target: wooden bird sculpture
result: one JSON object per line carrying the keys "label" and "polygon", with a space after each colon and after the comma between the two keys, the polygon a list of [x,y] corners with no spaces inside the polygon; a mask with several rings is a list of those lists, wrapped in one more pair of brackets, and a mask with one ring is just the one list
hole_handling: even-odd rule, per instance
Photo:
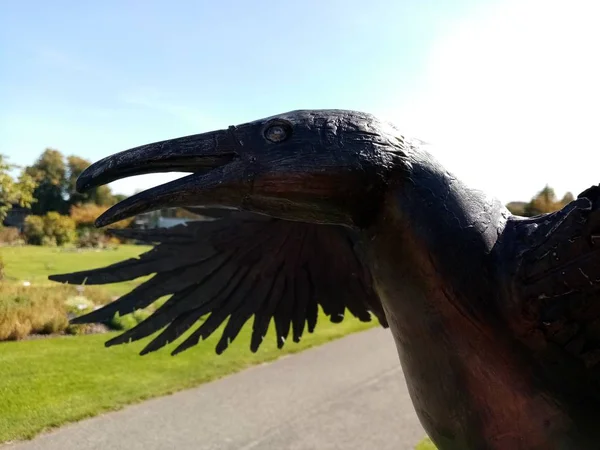
{"label": "wooden bird sculpture", "polygon": [[196,221],[166,229],[116,230],[115,234],[155,244],[152,251],[104,268],[50,277],[59,282],[97,284],[110,283],[155,275],[116,301],[72,322],[99,322],[146,307],[164,295],[170,298],[147,319],[106,344],[113,345],[141,339],[162,330],[141,353],[157,350],[199,324],[173,352],[186,350],[225,324],[216,351],[222,353],[247,321],[253,318],[251,349],[256,351],[273,319],[280,347],[290,334],[295,342],[315,328],[319,306],[335,322],[341,321],[346,310],[361,320],[370,320],[372,313],[392,333],[417,415],[439,450],[600,449],[600,187],[589,188],[560,211],[531,218],[515,217],[499,202],[463,184],[436,162],[419,141],[407,138],[393,126],[365,113],[340,110],[306,110],[290,112],[225,129],[146,145],[110,156],[93,164],[80,176],[77,187],[80,191],[128,176],[165,171],[190,172],[187,176],[134,195],[113,206],[97,220],[98,227],[161,207],[203,207],[212,220]]}

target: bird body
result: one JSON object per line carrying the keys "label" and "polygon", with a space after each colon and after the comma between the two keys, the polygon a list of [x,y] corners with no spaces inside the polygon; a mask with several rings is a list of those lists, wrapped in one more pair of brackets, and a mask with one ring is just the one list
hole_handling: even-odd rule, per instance
{"label": "bird body", "polygon": [[600,367],[600,188],[592,187],[560,211],[528,219],[512,216],[500,202],[466,186],[440,166],[419,142],[408,139],[391,126],[367,114],[340,110],[294,111],[225,130],[142,146],[107,158],[88,168],[77,181],[80,190],[125,176],[171,169],[193,172],[188,176],[124,200],[98,219],[100,226],[152,208],[168,206],[216,206],[215,221],[193,223],[167,230],[119,231],[115,233],[154,242],[156,248],[141,257],[104,268],[51,277],[58,281],[95,284],[115,282],[156,272],[156,276],[108,306],[74,321],[99,321],[146,306],[165,294],[172,297],[146,321],[108,342],[108,346],[139,339],[165,328],[142,352],[154,351],[178,338],[201,318],[210,315],[174,352],[182,351],[204,339],[227,320],[217,351],[223,352],[245,322],[254,316],[251,348],[256,351],[271,320],[275,323],[279,346],[291,332],[295,341],[315,327],[319,304],[332,321],[341,321],[345,310],[366,321],[373,313],[392,333],[415,409],[424,427],[440,450],[591,449],[600,446],[598,379]]}
{"label": "bird body", "polygon": [[517,347],[507,334],[498,305],[503,301],[501,261],[502,234],[510,221],[510,214],[501,203],[488,198],[482,193],[469,189],[445,171],[423,150],[411,162],[411,173],[390,190],[380,219],[370,228],[368,262],[388,322],[393,334],[414,406],[421,422],[440,449],[548,449],[553,426],[561,437],[564,433],[563,412],[551,401],[546,400],[544,390],[523,378],[529,371],[527,359],[520,357]]}

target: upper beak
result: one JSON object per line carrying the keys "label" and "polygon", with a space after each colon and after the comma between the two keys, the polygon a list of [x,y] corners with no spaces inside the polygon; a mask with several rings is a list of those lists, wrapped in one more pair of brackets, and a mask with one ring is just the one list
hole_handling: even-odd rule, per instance
{"label": "upper beak", "polygon": [[195,204],[238,206],[246,194],[247,182],[243,163],[237,151],[239,144],[231,130],[220,130],[141,146],[112,155],[89,166],[78,178],[76,188],[79,192],[123,178],[136,175],[158,172],[189,172],[193,174],[147,190],[128,198],[112,207],[96,220],[96,226],[104,226],[143,212],[155,209],[163,205],[176,206],[189,206]]}

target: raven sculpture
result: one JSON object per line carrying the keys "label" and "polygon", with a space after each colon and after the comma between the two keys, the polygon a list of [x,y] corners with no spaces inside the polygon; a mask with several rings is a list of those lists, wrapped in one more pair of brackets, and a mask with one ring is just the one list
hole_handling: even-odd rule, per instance
{"label": "raven sculpture", "polygon": [[346,310],[363,321],[373,314],[392,331],[415,410],[428,434],[441,450],[600,449],[600,187],[591,187],[560,211],[531,218],[513,217],[501,203],[463,185],[429,155],[420,141],[404,137],[395,127],[366,113],[338,110],[298,110],[218,131],[146,145],[110,156],[90,166],[79,178],[77,188],[81,191],[128,176],[161,171],[190,172],[187,176],[134,195],[111,208],[96,221],[99,227],[156,208],[205,206],[212,219],[165,229],[143,231],[121,230],[114,233],[156,244],[150,252],[108,267],[52,277],[60,282],[96,284],[113,283],[155,273],[153,277],[111,304],[73,321],[77,323],[106,321],[116,313],[127,314],[169,294],[170,298],[150,317],[106,344],[120,344],[145,337],[163,329],[142,351],[150,352],[176,340],[202,318],[201,325],[174,349],[174,354],[198,343],[226,322],[216,351],[223,352],[247,321],[253,317],[252,350],[257,350],[273,318],[280,347],[290,333],[295,341],[315,328],[319,304],[332,321],[341,321]]}

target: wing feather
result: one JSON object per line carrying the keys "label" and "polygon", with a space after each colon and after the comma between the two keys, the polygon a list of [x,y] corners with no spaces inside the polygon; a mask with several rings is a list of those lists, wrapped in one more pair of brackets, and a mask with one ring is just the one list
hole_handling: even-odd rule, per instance
{"label": "wing feather", "polygon": [[292,322],[293,339],[296,343],[300,342],[305,326],[307,319],[307,310],[309,301],[312,298],[310,282],[309,278],[304,267],[301,265],[295,275],[296,282],[294,286],[296,302],[294,306]]}
{"label": "wing feather", "polygon": [[52,280],[70,283],[106,284],[154,275],[115,301],[91,313],[74,319],[73,323],[107,322],[116,314],[124,315],[146,307],[162,297],[170,296],[165,303],[139,324],[107,342],[108,346],[140,340],[161,331],[142,349],[142,354],[155,351],[175,341],[198,323],[196,328],[174,349],[173,354],[186,350],[207,338],[223,326],[222,333],[215,350],[221,354],[237,336],[244,325],[254,316],[250,346],[251,351],[258,351],[272,320],[275,325],[278,347],[282,347],[291,330],[294,342],[300,341],[305,328],[312,333],[317,323],[319,304],[334,323],[341,321],[346,310],[363,321],[371,320],[371,311],[378,317],[383,326],[387,326],[381,305],[372,285],[370,273],[362,261],[353,232],[343,227],[292,222],[237,211],[211,209],[205,211],[213,218],[209,221],[194,221],[168,229],[136,230],[112,230],[115,235],[154,244],[153,249],[141,255],[106,267],[52,276]]}
{"label": "wing feather", "polygon": [[[597,370],[600,366],[600,243],[595,237],[600,233],[600,186],[594,186],[579,195],[577,199],[555,213],[521,221],[520,227],[523,231],[521,240],[515,288],[520,299],[523,320],[526,325],[525,342],[547,361],[560,355],[559,361],[577,359],[593,379],[600,382],[600,375]],[[570,364],[560,364],[555,361],[556,367],[566,367]]]}

